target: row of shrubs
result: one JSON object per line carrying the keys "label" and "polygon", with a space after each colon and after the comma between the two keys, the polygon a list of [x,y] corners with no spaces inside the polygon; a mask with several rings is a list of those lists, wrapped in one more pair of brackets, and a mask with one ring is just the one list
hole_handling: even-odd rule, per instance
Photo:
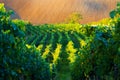
{"label": "row of shrubs", "polygon": [[112,20],[109,24],[111,24],[111,26],[99,26],[93,27],[95,28],[91,30],[91,29],[88,30],[90,33],[85,40],[86,45],[80,49],[75,63],[73,65],[71,69],[72,80],[120,80],[120,3],[118,3],[116,9],[110,12],[110,16]]}
{"label": "row of shrubs", "polygon": [[[117,8],[110,13],[110,17],[112,18],[112,26],[98,26],[94,27],[90,26],[86,26],[86,31],[84,36],[87,36],[84,40],[85,44],[81,47],[77,53],[76,59],[75,62],[70,64],[71,74],[72,80],[84,80],[88,79],[95,80],[120,80],[120,31],[120,3],[117,3]],[[38,51],[37,50],[35,46],[33,46],[29,48],[26,46],[25,37],[25,27],[30,24],[29,23],[24,21],[18,20],[11,20],[10,15],[12,11],[7,12],[5,8],[4,9],[4,4],[0,4],[0,79],[3,80],[50,80],[56,76],[53,75],[53,71],[50,68],[50,64],[45,61],[41,56],[40,52]]]}
{"label": "row of shrubs", "polygon": [[10,15],[10,14],[14,12],[10,11],[6,11],[5,7],[4,9],[4,4],[0,4],[0,80],[50,80],[51,78],[51,74],[49,64],[42,59],[40,55],[34,46],[32,48],[28,48],[26,47],[25,38],[25,26],[30,23],[28,23],[20,20],[11,20]]}

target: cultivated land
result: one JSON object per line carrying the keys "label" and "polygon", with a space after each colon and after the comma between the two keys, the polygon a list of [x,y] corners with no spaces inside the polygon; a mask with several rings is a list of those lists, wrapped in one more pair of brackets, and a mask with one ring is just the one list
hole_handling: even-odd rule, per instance
{"label": "cultivated land", "polygon": [[81,23],[86,23],[90,22],[97,21],[103,18],[109,17],[109,12],[115,8],[116,2],[118,0],[0,0],[0,2],[4,2],[6,6],[8,6],[14,10],[16,11],[21,18],[21,19],[28,20],[33,23],[37,24],[44,23],[57,23],[64,22],[64,21],[66,18],[67,17],[74,12],[78,12],[78,13],[82,14],[83,18],[83,20],[81,20]]}
{"label": "cultivated land", "polygon": [[[102,19],[101,21],[95,22],[88,24],[81,24],[76,21],[66,23],[54,24],[45,24],[35,25],[27,21],[22,20],[18,19],[12,19],[10,18],[10,14],[12,14],[12,11],[8,11],[4,8],[4,4],[0,4],[0,80],[120,80],[120,2],[118,2],[116,8],[109,12],[110,17],[108,18]],[[89,3],[89,1],[85,4],[90,4],[90,8],[91,7],[95,6],[94,10],[99,12],[99,9],[104,11],[105,9],[99,7],[97,2]],[[6,6],[7,10],[12,8],[9,8],[7,4]],[[24,14],[28,12],[23,12]],[[7,1],[9,0],[5,0],[3,1]],[[34,2],[30,1],[34,4]],[[35,17],[38,19],[40,18]],[[106,7],[106,5],[103,6]],[[23,3],[18,3],[21,4]],[[29,16],[30,12],[28,15]]]}

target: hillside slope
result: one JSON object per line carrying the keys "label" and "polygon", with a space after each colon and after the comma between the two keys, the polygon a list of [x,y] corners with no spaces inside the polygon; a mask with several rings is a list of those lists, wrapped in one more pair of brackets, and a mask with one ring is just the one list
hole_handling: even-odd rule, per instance
{"label": "hillside slope", "polygon": [[113,9],[114,9],[116,4],[116,0],[28,0],[30,1],[26,0],[0,0],[0,2],[4,2],[6,6],[7,5],[8,6],[17,12],[21,18],[25,20],[29,20],[31,22],[36,24],[37,22],[37,24],[44,23],[56,23],[63,22],[67,16],[73,13],[73,12],[77,12],[82,14],[83,16],[83,21],[82,19],[81,23],[86,23],[99,20],[102,18],[108,17],[109,16],[109,12]]}

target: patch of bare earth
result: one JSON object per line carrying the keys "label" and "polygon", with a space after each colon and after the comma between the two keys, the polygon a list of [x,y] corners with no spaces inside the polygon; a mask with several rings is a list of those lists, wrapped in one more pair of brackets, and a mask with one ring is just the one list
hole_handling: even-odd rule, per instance
{"label": "patch of bare earth", "polygon": [[90,22],[97,21],[103,18],[109,17],[109,12],[115,8],[116,4],[117,1],[115,0],[0,0],[0,2],[4,2],[5,4],[6,5],[10,7],[11,8],[16,11],[21,18],[25,20],[29,20],[31,22],[35,24],[48,23],[59,23],[64,22],[64,21],[66,17],[74,12],[78,12],[78,13],[82,14],[83,18],[80,23],[86,23]]}

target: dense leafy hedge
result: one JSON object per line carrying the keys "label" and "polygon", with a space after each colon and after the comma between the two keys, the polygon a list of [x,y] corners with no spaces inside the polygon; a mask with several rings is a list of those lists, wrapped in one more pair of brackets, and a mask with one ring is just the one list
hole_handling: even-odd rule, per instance
{"label": "dense leafy hedge", "polygon": [[[110,15],[112,19],[111,23],[115,26],[98,26],[94,29],[92,30],[90,34],[93,32],[95,33],[91,35],[93,36],[87,36],[89,37],[85,40],[86,44],[85,46],[81,48],[79,52],[79,56],[77,56],[76,62],[74,64],[72,68],[72,72],[71,72],[73,80],[83,80],[87,79],[98,80],[119,80],[120,78],[120,3],[117,4],[117,9],[113,10],[110,14]],[[100,28],[100,29],[97,28],[101,27]]]}
{"label": "dense leafy hedge", "polygon": [[50,73],[49,64],[44,61],[41,57],[39,52],[37,51],[35,47],[29,48],[26,47],[25,38],[24,40],[25,32],[24,34],[25,27],[28,23],[23,21],[17,20],[11,20],[10,17],[10,13],[11,15],[12,11],[7,12],[5,8],[4,9],[4,4],[0,4],[0,80],[50,80]]}

